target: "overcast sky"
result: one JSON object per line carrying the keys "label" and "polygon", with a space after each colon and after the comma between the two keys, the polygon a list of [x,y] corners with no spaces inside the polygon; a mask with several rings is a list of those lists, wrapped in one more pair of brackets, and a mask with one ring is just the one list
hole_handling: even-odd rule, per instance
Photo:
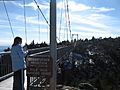
{"label": "overcast sky", "polygon": [[[114,38],[120,36],[120,0],[68,0],[69,10],[70,21],[71,27],[71,33],[74,34],[78,34],[79,38],[80,39],[84,39],[86,38],[91,39],[92,37],[93,36],[97,38],[102,37],[112,37]],[[26,14],[26,23],[27,37],[27,41],[28,45],[32,40],[35,40],[35,43],[44,42],[44,41],[48,43],[49,43],[49,26],[46,22],[41,14],[37,8],[36,4],[35,4],[34,0],[26,0],[25,4]],[[15,36],[19,36],[23,38],[23,44],[26,42],[25,35],[24,12],[24,7],[23,0],[18,0],[10,1],[6,0],[5,3],[8,13],[11,23],[13,31]],[[13,42],[13,37],[8,20],[8,19],[3,2],[4,1],[0,0],[0,46],[3,45],[11,45]],[[57,37],[61,40],[59,41],[67,40],[67,32],[68,28],[66,24],[67,21],[65,11],[65,0],[56,0],[57,2]],[[50,1],[48,0],[36,0],[39,5],[39,6],[46,18],[49,23],[50,16],[49,18],[49,9]],[[68,30],[68,38],[70,41],[70,33]],[[38,18],[38,11],[39,13],[39,21]],[[76,36],[73,37],[76,38]],[[61,21],[61,26],[60,24]]]}

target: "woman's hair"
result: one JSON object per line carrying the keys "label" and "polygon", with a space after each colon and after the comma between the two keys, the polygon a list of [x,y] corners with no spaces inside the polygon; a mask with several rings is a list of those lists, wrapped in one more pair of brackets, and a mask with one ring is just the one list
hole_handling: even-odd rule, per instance
{"label": "woman's hair", "polygon": [[12,46],[12,47],[20,43],[21,41],[22,43],[22,38],[20,37],[16,37],[14,38],[14,42]]}

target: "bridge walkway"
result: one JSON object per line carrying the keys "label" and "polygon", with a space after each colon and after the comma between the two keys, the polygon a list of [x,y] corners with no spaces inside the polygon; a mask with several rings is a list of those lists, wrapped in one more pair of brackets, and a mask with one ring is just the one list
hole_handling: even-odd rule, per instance
{"label": "bridge walkway", "polygon": [[[10,77],[0,82],[0,90],[12,90],[13,86],[13,76]],[[24,87],[25,85],[25,90],[28,90],[26,89],[27,85],[27,81],[26,70],[25,72],[25,81],[24,85],[25,83]]]}

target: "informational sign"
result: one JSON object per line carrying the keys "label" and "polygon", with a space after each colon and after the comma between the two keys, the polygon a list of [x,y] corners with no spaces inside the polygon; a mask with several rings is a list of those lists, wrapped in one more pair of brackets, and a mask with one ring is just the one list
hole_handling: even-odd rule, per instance
{"label": "informational sign", "polygon": [[34,76],[37,77],[35,76],[40,77],[44,76],[47,77],[51,77],[52,75],[52,60],[50,60],[50,56],[48,55],[40,55],[36,56],[31,56],[27,58],[27,72],[26,72],[28,77],[29,75],[30,77]]}

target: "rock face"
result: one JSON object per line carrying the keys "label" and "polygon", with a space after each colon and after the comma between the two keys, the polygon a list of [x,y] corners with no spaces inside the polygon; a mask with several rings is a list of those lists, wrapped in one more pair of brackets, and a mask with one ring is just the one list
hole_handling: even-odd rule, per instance
{"label": "rock face", "polygon": [[102,38],[96,39],[94,38],[90,40],[84,40],[86,41],[81,40],[77,41],[77,42],[76,46],[68,59],[69,60],[65,60],[59,65],[60,71],[58,74],[58,82],[64,85],[72,86],[75,87],[79,87],[80,90],[120,90],[120,37],[116,38],[108,38],[100,39]]}

